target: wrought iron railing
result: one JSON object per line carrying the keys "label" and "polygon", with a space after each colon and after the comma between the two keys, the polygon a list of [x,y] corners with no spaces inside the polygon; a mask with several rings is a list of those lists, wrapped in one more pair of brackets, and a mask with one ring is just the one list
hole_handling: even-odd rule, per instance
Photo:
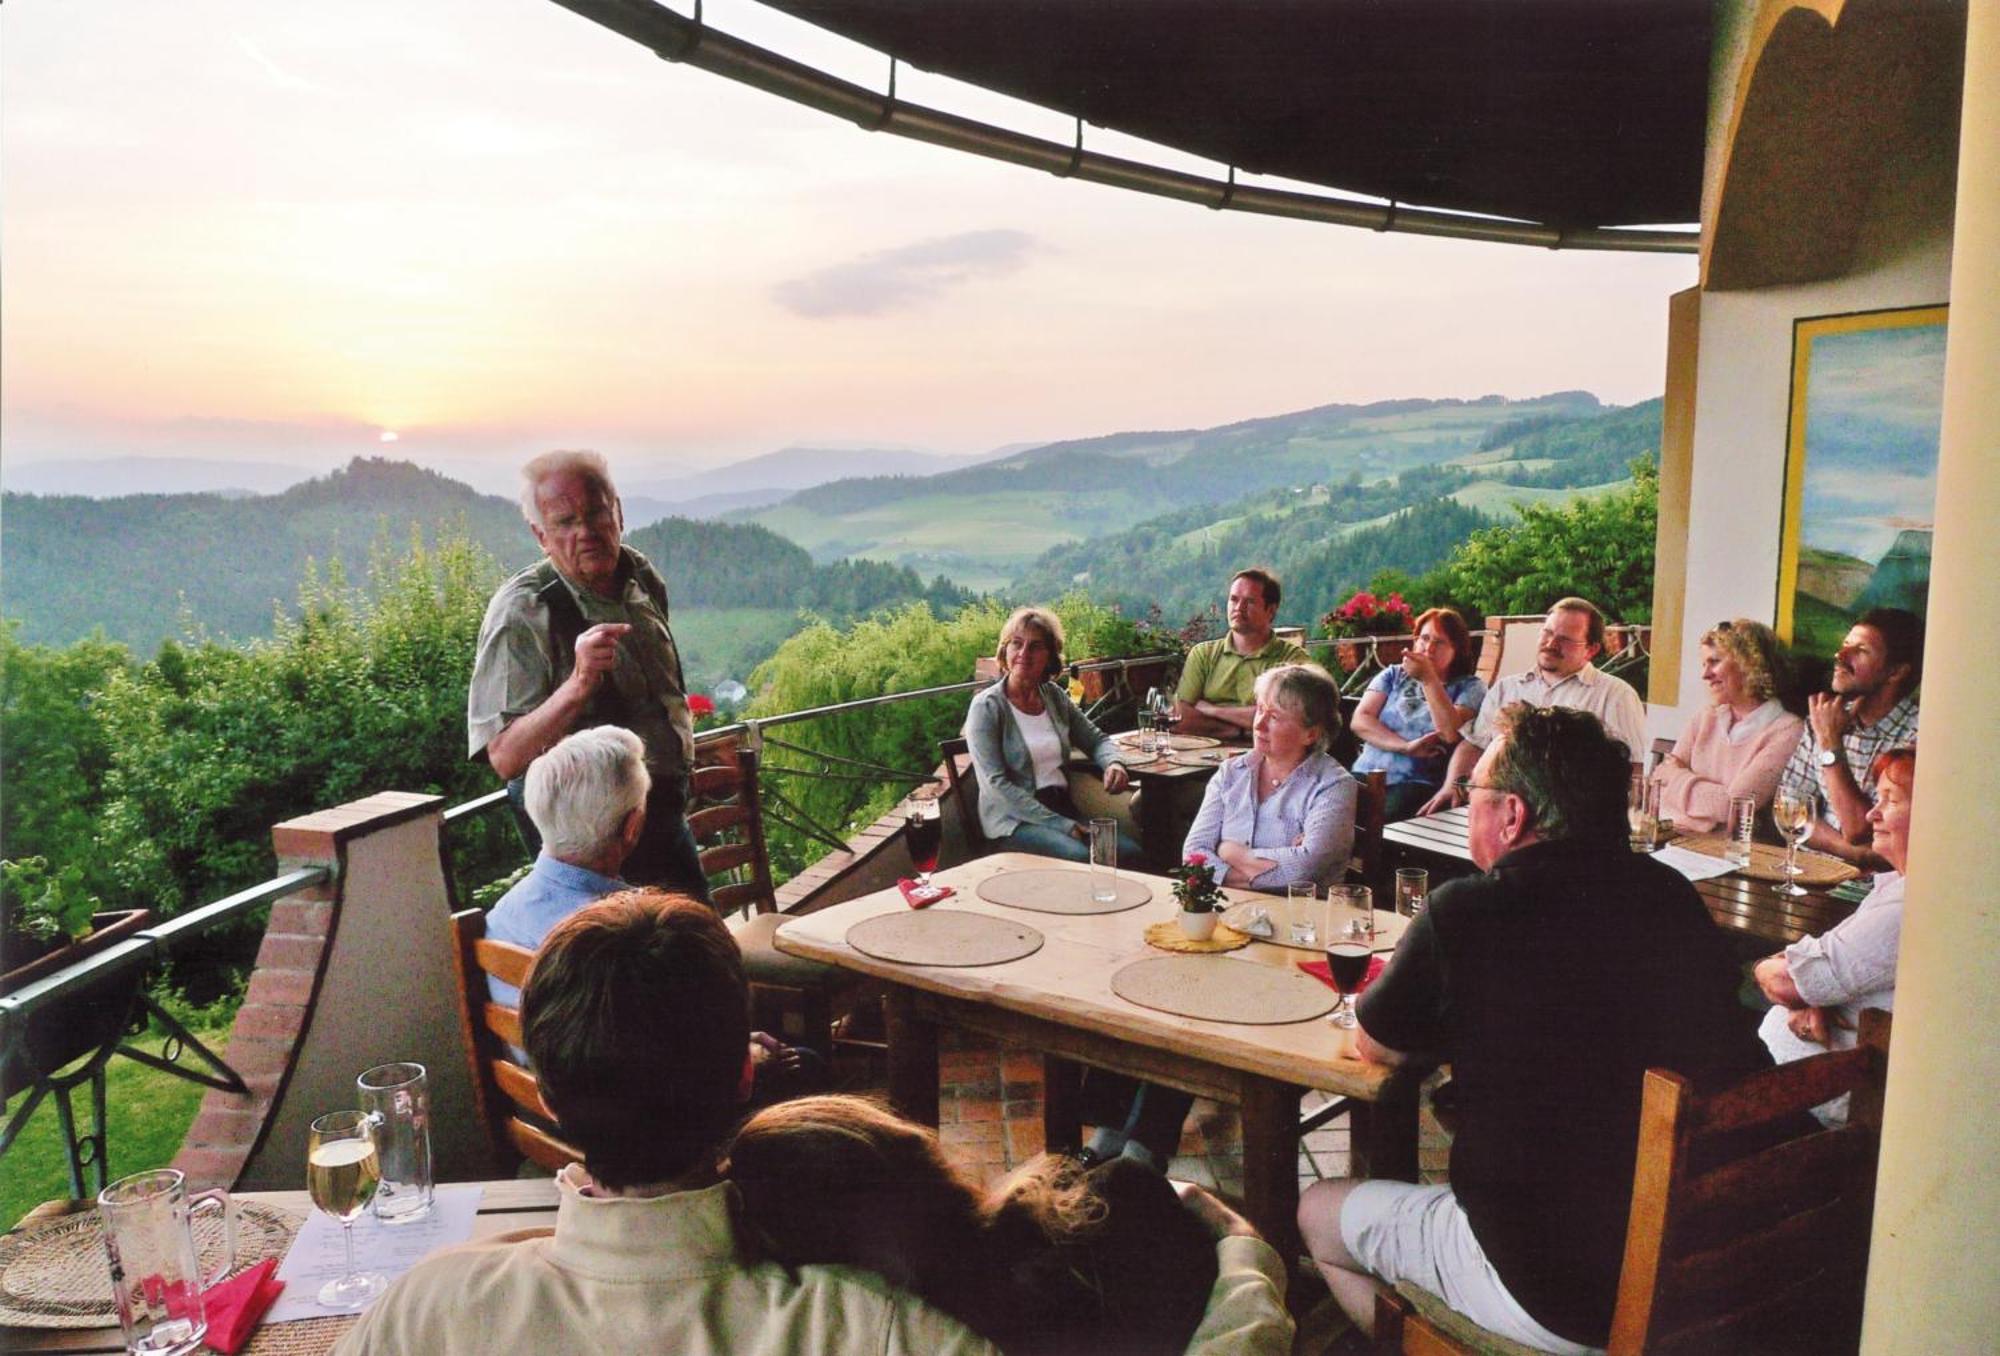
{"label": "wrought iron railing", "polygon": [[[99,1191],[108,1179],[109,1149],[106,1128],[106,1065],[120,1055],[192,1082],[237,1093],[248,1091],[239,1074],[146,992],[146,980],[171,951],[216,926],[239,919],[257,907],[324,882],[330,874],[326,867],[295,870],[159,923],[0,997],[0,1079],[9,1091],[27,1094],[0,1130],[0,1157],[4,1157],[33,1113],[52,1095],[61,1125],[72,1196],[85,1197],[84,1172],[89,1169]],[[167,1034],[160,1055],[129,1043],[151,1024],[163,1028]],[[72,1099],[77,1089],[89,1085],[92,1115],[89,1129],[80,1131]],[[71,1036],[85,1025],[109,1034],[91,1036],[80,1050]],[[189,1054],[208,1067],[206,1072],[180,1063]],[[79,1012],[87,1007],[94,1020],[83,1023]]]}

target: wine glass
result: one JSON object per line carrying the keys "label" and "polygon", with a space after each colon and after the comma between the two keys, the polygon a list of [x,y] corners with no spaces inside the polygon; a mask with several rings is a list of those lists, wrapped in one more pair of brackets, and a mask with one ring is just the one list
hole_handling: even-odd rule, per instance
{"label": "wine glass", "polygon": [[347,1310],[360,1308],[387,1289],[388,1279],[379,1272],[359,1272],[355,1265],[352,1237],[354,1219],[370,1204],[379,1183],[379,1164],[371,1120],[360,1110],[346,1110],[324,1114],[311,1122],[308,1147],[308,1190],[314,1205],[342,1221],[345,1250],[345,1272],[319,1289],[317,1300],[324,1307]]}
{"label": "wine glass", "polygon": [[1173,728],[1179,723],[1180,717],[1172,695],[1154,688],[1152,699],[1156,725],[1162,734],[1162,752],[1170,751]]}
{"label": "wine glass", "polygon": [[917,884],[920,890],[931,889],[931,872],[935,870],[941,846],[942,826],[940,811],[934,790],[923,788],[910,799],[906,821],[906,845],[913,867],[918,871]]}
{"label": "wine glass", "polygon": [[1365,978],[1374,953],[1375,925],[1371,892],[1368,887],[1340,885],[1329,887],[1325,944],[1329,972],[1341,999],[1328,1019],[1336,1026],[1352,1029],[1357,1023],[1353,1008],[1353,996]]}
{"label": "wine glass", "polygon": [[1773,799],[1773,820],[1786,842],[1786,856],[1784,865],[1785,881],[1779,888],[1782,893],[1794,896],[1802,896],[1808,893],[1797,881],[1803,873],[1796,860],[1798,849],[1810,834],[1816,808],[1814,792],[1809,789],[1794,792],[1780,789]]}

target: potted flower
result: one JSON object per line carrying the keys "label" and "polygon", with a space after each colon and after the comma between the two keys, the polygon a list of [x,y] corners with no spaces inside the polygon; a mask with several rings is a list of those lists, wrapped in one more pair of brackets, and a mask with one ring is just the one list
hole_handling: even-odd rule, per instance
{"label": "potted flower", "polygon": [[1343,670],[1353,672],[1363,661],[1363,647],[1358,640],[1364,637],[1393,637],[1397,639],[1376,642],[1374,649],[1377,657],[1384,666],[1401,661],[1411,642],[1414,618],[1413,611],[1398,592],[1381,599],[1366,589],[1355,592],[1346,602],[1323,616],[1320,623],[1324,634],[1341,642],[1336,648],[1337,661]]}
{"label": "potted flower", "polygon": [[1173,893],[1180,906],[1178,924],[1184,934],[1193,940],[1204,940],[1211,936],[1216,924],[1223,896],[1212,869],[1213,860],[1207,852],[1197,850],[1187,854],[1183,862],[1168,870],[1167,875],[1174,880]]}

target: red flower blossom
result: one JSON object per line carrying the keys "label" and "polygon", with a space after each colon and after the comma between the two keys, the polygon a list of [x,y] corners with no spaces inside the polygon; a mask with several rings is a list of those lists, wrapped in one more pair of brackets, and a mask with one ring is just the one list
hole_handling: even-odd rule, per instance
{"label": "red flower blossom", "polygon": [[714,701],[706,695],[700,694],[690,694],[687,698],[687,705],[692,716],[699,717],[713,715],[716,709]]}

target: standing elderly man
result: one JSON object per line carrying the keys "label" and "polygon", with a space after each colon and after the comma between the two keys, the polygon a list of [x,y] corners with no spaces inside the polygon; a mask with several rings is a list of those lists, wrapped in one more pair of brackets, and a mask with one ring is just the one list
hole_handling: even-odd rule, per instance
{"label": "standing elderly man", "polygon": [[[1642,769],[1647,747],[1644,703],[1628,682],[1597,669],[1592,661],[1603,651],[1605,622],[1602,612],[1589,601],[1571,595],[1552,604],[1539,635],[1535,668],[1498,679],[1486,694],[1474,722],[1461,730],[1463,737],[1453,753],[1442,788],[1422,807],[1421,814],[1432,814],[1459,804],[1464,798],[1459,786],[1492,741],[1499,713],[1516,702],[1581,710],[1596,717],[1610,736],[1626,746],[1629,763]],[[1622,807],[1626,793],[1619,791],[1618,801]]]}
{"label": "standing elderly man", "polygon": [[1279,580],[1268,571],[1254,567],[1233,575],[1227,597],[1228,635],[1192,646],[1184,664],[1175,702],[1181,732],[1233,739],[1247,738],[1255,715],[1254,683],[1262,673],[1279,665],[1314,662],[1302,647],[1273,635],[1281,594]]}
{"label": "standing elderly man", "polygon": [[1795,794],[1810,790],[1820,798],[1820,816],[1804,845],[1879,870],[1886,860],[1873,849],[1870,813],[1876,794],[1875,765],[1882,754],[1917,742],[1924,625],[1912,612],[1896,608],[1876,608],[1863,613],[1848,632],[1834,659],[1829,692],[1809,697],[1807,725],[1780,778],[1779,792]]}
{"label": "standing elderly man", "polygon": [[625,862],[626,878],[638,884],[664,883],[707,900],[708,891],[685,815],[694,739],[680,659],[669,624],[667,591],[660,575],[640,553],[622,544],[622,509],[603,457],[588,451],[554,451],[533,459],[523,468],[522,511],[546,558],[512,577],[493,596],[482,624],[468,697],[469,756],[486,759],[520,803],[521,780],[532,760],[572,731],[611,723],[630,729],[642,739],[651,780],[644,831]]}
{"label": "standing elderly man", "polygon": [[[554,1232],[504,1236],[428,1255],[378,1299],[335,1348],[340,1355],[672,1350],[685,1356],[994,1356],[995,1347],[937,1308],[855,1267],[761,1261],[739,1227],[719,1162],[743,1106],[746,983],[737,945],[713,911],[662,891],[629,891],[570,916],[550,933],[531,970],[522,1002],[522,1031],[543,1095],[584,1160],[558,1174]],[[1292,1350],[1293,1327],[1283,1305],[1284,1265],[1267,1244],[1214,1221],[1218,1270],[1202,1323],[1187,1348],[1193,1356],[1279,1356]]]}
{"label": "standing elderly man", "polygon": [[1365,1332],[1373,1326],[1372,1276],[1421,1285],[1484,1327],[1542,1351],[1577,1352],[1604,1345],[1616,1297],[1633,1179],[1643,1079],[1648,1067],[1665,1066],[1697,1080],[1737,1078],[1771,1065],[1737,1001],[1738,973],[1724,938],[1691,885],[1669,866],[1628,849],[1625,816],[1626,752],[1588,712],[1515,706],[1504,709],[1472,778],[1468,847],[1484,874],[1439,886],[1358,1006],[1357,1054],[1393,1066],[1414,1055],[1451,1063],[1458,1111],[1447,1185],[1425,1186],[1387,1181],[1322,1182],[1300,1199],[1301,1234],[1338,1302]]}

